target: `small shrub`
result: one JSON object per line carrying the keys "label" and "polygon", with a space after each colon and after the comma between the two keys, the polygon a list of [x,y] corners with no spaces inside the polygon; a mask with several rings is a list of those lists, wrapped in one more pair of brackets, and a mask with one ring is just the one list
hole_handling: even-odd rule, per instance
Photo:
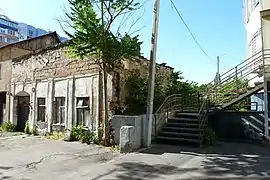
{"label": "small shrub", "polygon": [[98,139],[95,133],[90,131],[91,130],[85,130],[82,137],[81,136],[81,141],[82,143],[91,144],[98,144]]}
{"label": "small shrub", "polygon": [[90,131],[89,129],[86,129],[82,126],[78,126],[76,127],[72,127],[70,135],[70,141],[81,141],[82,143],[91,144],[98,144],[98,139],[95,133]]}
{"label": "small shrub", "polygon": [[214,144],[216,140],[216,135],[214,131],[210,128],[206,129],[206,130],[203,137],[203,144],[207,146],[210,146]]}
{"label": "small shrub", "polygon": [[25,124],[24,133],[31,135],[29,134],[31,134],[29,121],[28,120]]}
{"label": "small shrub", "polygon": [[83,127],[81,126],[73,126],[71,130],[70,139],[70,141],[79,141],[81,139],[83,132]]}
{"label": "small shrub", "polygon": [[38,131],[36,126],[31,130],[31,134],[34,136],[37,136],[38,135]]}
{"label": "small shrub", "polygon": [[4,125],[1,126],[2,131],[9,132],[16,132],[17,131],[17,127],[13,124],[10,122],[6,122],[2,124]]}

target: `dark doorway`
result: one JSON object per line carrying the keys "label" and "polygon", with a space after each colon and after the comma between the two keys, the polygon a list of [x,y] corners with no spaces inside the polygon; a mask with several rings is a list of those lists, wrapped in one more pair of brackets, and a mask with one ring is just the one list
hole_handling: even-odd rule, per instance
{"label": "dark doorway", "polygon": [[4,119],[3,120],[4,116],[4,112],[6,103],[6,92],[0,92],[0,124],[2,124]]}
{"label": "dark doorway", "polygon": [[17,126],[19,131],[24,131],[25,126],[26,122],[28,119],[30,107],[30,97],[28,96],[21,96],[17,97],[18,99],[17,113],[18,117],[18,121]]}

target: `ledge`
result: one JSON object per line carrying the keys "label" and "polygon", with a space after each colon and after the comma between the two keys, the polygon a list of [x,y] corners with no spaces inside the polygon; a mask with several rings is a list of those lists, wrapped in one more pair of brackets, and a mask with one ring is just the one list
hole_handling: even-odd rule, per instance
{"label": "ledge", "polygon": [[265,9],[260,12],[262,18],[265,19],[270,20],[270,9]]}

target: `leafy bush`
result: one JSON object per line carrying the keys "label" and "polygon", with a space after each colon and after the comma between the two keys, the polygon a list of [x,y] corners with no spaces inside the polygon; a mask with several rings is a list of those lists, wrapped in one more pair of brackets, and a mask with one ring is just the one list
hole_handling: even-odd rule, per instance
{"label": "leafy bush", "polygon": [[81,126],[73,126],[71,130],[70,137],[70,141],[79,141],[81,139],[83,132],[83,127]]}
{"label": "leafy bush", "polygon": [[17,129],[16,125],[15,125],[10,122],[6,122],[2,124],[4,125],[1,126],[2,131],[9,132],[16,132],[17,130]]}
{"label": "leafy bush", "polygon": [[25,125],[24,132],[25,133],[30,135],[31,134],[29,121],[26,121]]}
{"label": "leafy bush", "polygon": [[31,130],[31,134],[34,136],[37,136],[38,135],[38,131],[36,126],[32,128],[34,129]]}
{"label": "leafy bush", "polygon": [[208,146],[209,145],[213,145],[215,143],[216,139],[216,135],[214,131],[210,128],[206,129],[206,130],[203,137],[203,144]]}
{"label": "leafy bush", "polygon": [[84,126],[79,126],[75,127],[76,126],[72,127],[70,135],[70,141],[81,141],[82,143],[91,144],[93,143],[98,144],[98,139],[95,133],[90,131],[90,130],[83,127]]}
{"label": "leafy bush", "polygon": [[95,133],[88,130],[86,130],[83,134],[81,138],[81,142],[84,143],[89,144],[94,144],[92,143],[97,144],[98,144],[98,140],[96,135]]}

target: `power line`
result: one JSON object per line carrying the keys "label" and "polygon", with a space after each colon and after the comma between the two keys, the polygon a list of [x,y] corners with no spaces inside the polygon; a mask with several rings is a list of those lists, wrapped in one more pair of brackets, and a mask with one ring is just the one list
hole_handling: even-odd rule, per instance
{"label": "power line", "polygon": [[170,0],[171,3],[173,7],[177,13],[183,23],[191,35],[196,44],[198,45],[200,49],[205,55],[208,59],[213,60],[206,52],[202,47],[195,37],[191,30],[188,26],[184,19],[177,8],[174,2],[172,1],[174,0]]}

